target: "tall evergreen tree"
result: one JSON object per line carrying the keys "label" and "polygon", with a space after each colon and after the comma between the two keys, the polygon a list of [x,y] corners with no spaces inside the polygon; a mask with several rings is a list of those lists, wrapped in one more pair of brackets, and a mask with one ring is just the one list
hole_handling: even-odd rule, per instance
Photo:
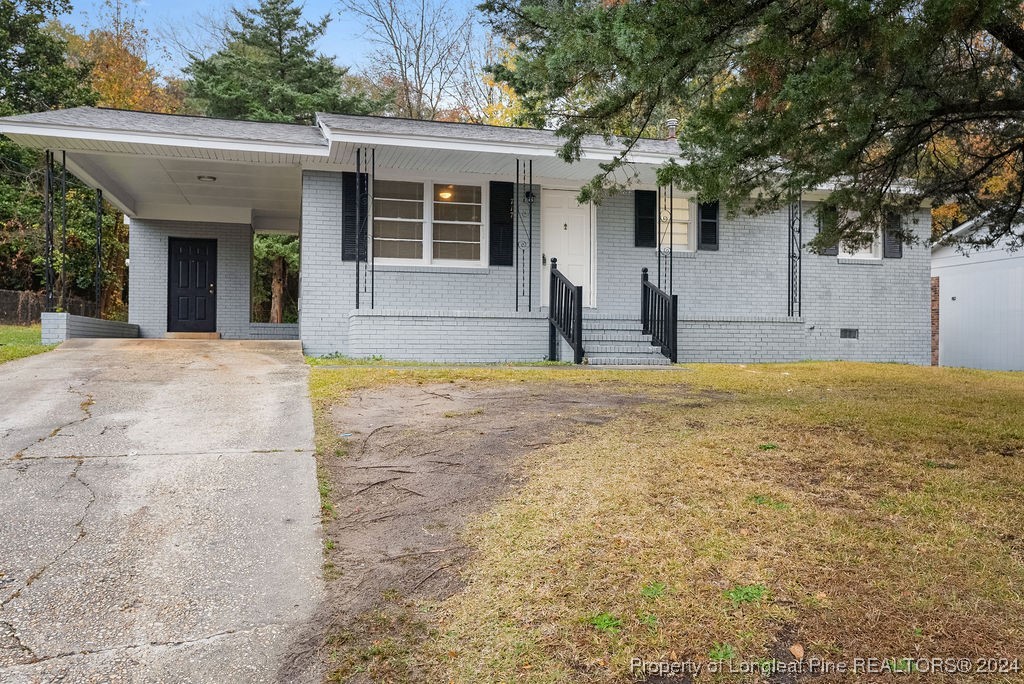
{"label": "tall evergreen tree", "polygon": [[[838,226],[815,239],[816,248],[843,240],[865,242],[890,208],[906,209],[927,198],[945,206],[952,217],[977,216],[988,229],[973,236],[982,243],[1002,239],[1024,246],[1024,10],[1019,0],[731,0],[555,2],[544,0],[487,0],[484,6],[496,28],[517,48],[512,69],[498,65],[494,73],[520,93],[531,123],[557,122],[567,139],[564,156],[578,157],[581,136],[588,133],[665,135],[661,124],[666,116],[679,117],[680,156],[687,163],[666,166],[659,179],[719,200],[731,209],[769,210],[785,202],[792,188],[829,185],[843,218]],[[595,195],[615,184],[611,167],[585,189],[584,195]]]}
{"label": "tall evergreen tree", "polygon": [[211,116],[230,118],[302,123],[311,123],[316,110],[343,113],[368,113],[379,106],[361,93],[346,90],[344,77],[346,70],[336,64],[333,58],[316,52],[315,44],[323,35],[330,20],[329,14],[314,22],[303,21],[302,7],[293,0],[262,0],[256,8],[232,10],[237,26],[229,30],[227,44],[206,59],[195,58],[185,71],[192,78],[186,89],[198,109]]}
{"label": "tall evergreen tree", "polygon": [[39,111],[91,102],[95,97],[86,83],[90,68],[88,64],[73,66],[66,61],[66,43],[58,34],[47,29],[47,24],[61,14],[71,11],[68,0],[1,0],[0,5],[0,116]]}

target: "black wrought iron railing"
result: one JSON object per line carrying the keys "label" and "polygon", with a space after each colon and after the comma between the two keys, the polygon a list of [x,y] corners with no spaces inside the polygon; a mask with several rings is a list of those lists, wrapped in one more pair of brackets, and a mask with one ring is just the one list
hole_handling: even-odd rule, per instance
{"label": "black wrought iron railing", "polygon": [[676,363],[678,356],[678,295],[666,293],[648,279],[648,270],[645,266],[642,270],[642,279],[641,321],[644,335],[648,334],[652,336],[652,345],[659,346],[663,355],[669,358],[672,363]]}
{"label": "black wrought iron railing", "polygon": [[552,257],[550,273],[549,308],[549,360],[558,360],[558,334],[562,336],[574,352],[574,364],[581,364],[584,357],[582,312],[583,306],[583,288],[574,284],[557,269],[557,259]]}

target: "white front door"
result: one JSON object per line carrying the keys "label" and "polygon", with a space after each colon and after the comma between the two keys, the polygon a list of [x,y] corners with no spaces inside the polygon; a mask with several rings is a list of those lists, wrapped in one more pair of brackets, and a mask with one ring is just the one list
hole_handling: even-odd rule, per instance
{"label": "white front door", "polygon": [[544,305],[548,303],[551,259],[557,259],[557,269],[575,285],[583,286],[584,306],[593,306],[594,298],[592,279],[593,242],[592,237],[591,205],[579,205],[576,200],[577,191],[543,189],[541,201],[541,247],[543,255],[543,265],[541,276],[541,300]]}

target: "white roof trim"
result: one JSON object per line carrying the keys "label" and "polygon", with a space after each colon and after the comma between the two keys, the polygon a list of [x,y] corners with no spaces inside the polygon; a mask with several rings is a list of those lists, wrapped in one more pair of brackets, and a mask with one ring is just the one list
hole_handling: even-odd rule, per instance
{"label": "white roof trim", "polygon": [[[425,149],[440,149],[540,157],[555,157],[562,144],[544,145],[462,139],[450,137],[405,133],[401,134],[379,133],[345,130],[331,127],[328,123],[325,127],[329,133],[329,138],[332,143],[348,143],[360,145],[381,145]],[[675,155],[647,152],[638,152],[634,149],[625,158],[626,163],[659,165],[675,157]],[[582,158],[599,161],[609,161],[621,154],[621,150],[610,148],[583,147],[581,150]]]}
{"label": "white roof trim", "polygon": [[201,149],[209,149],[327,157],[330,153],[328,145],[303,145],[299,144],[212,137],[189,134],[147,133],[62,125],[9,121],[0,121],[0,134],[29,135],[44,137],[59,137],[94,141],[183,147]]}

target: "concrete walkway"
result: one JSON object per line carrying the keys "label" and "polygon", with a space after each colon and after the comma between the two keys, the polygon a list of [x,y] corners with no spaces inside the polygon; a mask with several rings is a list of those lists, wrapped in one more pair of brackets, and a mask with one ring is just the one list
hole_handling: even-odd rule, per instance
{"label": "concrete walkway", "polygon": [[[322,594],[319,512],[306,367],[297,343],[145,340],[76,340],[46,354],[0,365],[0,682],[274,682],[296,637],[309,620]],[[316,680],[319,673],[306,669],[304,679]]]}

